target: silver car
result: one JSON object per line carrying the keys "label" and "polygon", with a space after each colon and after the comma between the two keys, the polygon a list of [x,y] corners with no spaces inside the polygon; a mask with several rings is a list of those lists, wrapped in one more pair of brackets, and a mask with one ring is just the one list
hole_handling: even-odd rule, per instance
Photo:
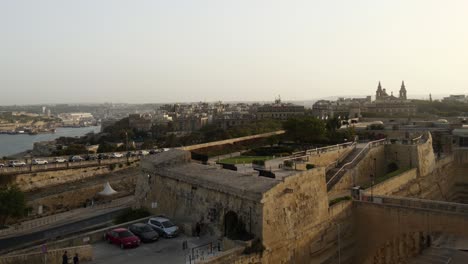
{"label": "silver car", "polygon": [[168,219],[164,217],[153,217],[148,220],[148,225],[152,227],[160,236],[167,238],[175,237],[178,236],[179,232],[179,227],[174,224]]}
{"label": "silver car", "polygon": [[11,167],[22,167],[26,166],[26,163],[22,161],[14,160],[12,160],[8,162],[10,168]]}

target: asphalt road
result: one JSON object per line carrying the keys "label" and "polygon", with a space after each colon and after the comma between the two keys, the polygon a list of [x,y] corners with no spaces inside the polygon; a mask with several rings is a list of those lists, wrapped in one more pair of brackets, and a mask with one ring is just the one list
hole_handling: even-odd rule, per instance
{"label": "asphalt road", "polygon": [[[198,251],[198,255],[201,255],[198,260],[199,261],[219,252],[217,250],[208,252],[207,248],[202,246],[213,241],[213,245],[217,245],[217,239],[214,237],[203,237],[199,238],[195,237],[189,237],[183,234],[175,238],[168,238],[170,239],[161,238],[157,241],[152,243],[142,243],[138,248],[124,249],[120,249],[117,245],[109,244],[105,242],[100,242],[93,245],[94,260],[89,263],[94,264],[104,264],[108,263],[117,264],[126,264],[130,263],[147,264],[161,263],[168,264],[190,264],[188,255],[192,248],[200,248],[202,245],[201,251]],[[182,245],[185,240],[189,249],[184,250]],[[193,260],[191,264],[196,263]]]}
{"label": "asphalt road", "polygon": [[121,211],[125,210],[125,208],[121,208],[113,211],[96,216],[70,223],[65,224],[47,229],[15,237],[0,239],[0,253],[3,251],[18,248],[25,245],[38,245],[48,240],[53,239],[62,238],[66,236],[80,231],[96,225],[103,224],[115,218]]}

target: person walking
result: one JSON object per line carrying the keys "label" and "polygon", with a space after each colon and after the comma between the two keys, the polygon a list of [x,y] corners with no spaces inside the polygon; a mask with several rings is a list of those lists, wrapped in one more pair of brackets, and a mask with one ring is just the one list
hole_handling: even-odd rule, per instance
{"label": "person walking", "polygon": [[76,253],[73,259],[73,264],[79,264],[79,260],[78,253]]}
{"label": "person walking", "polygon": [[62,256],[62,264],[68,264],[68,257],[67,252],[66,250]]}

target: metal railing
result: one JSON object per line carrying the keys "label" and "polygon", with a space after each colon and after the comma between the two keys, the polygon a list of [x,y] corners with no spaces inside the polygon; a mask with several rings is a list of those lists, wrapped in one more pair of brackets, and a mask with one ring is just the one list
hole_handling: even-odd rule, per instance
{"label": "metal railing", "polygon": [[6,167],[0,168],[0,174],[12,174],[19,173],[38,172],[54,170],[60,170],[74,168],[83,168],[88,167],[105,165],[121,163],[130,162],[136,161],[140,159],[139,157],[123,157],[121,158],[116,158],[97,160],[84,161],[72,162],[56,163],[52,163],[41,165],[34,165],[28,164],[24,166],[20,167]]}
{"label": "metal railing", "polygon": [[[351,152],[347,153],[344,153],[335,161],[326,166],[325,170],[325,174],[326,173],[332,169],[337,167],[339,163],[341,163]],[[357,142],[353,142],[349,147],[353,149],[355,149]]]}
{"label": "metal railing", "polygon": [[356,143],[353,141],[354,142],[350,142],[333,145],[324,147],[318,148],[309,149],[292,153],[291,157],[292,157],[299,156],[297,157],[306,156],[317,155],[337,150],[346,148],[351,146]]}
{"label": "metal railing", "polygon": [[200,261],[204,261],[211,257],[216,255],[217,253],[221,251],[221,242],[219,239],[218,241],[212,242],[207,243],[202,245],[191,248],[186,256],[186,263],[191,264],[195,264]]}
{"label": "metal railing", "polygon": [[339,174],[347,168],[354,164],[361,156],[362,155],[370,149],[376,146],[382,145],[385,144],[387,139],[379,139],[381,140],[372,141],[367,143],[363,149],[349,162],[344,164],[327,182],[327,187],[335,181]]}
{"label": "metal railing", "polygon": [[444,212],[468,214],[468,204],[463,204],[450,202],[427,200],[423,199],[411,198],[396,197],[386,196],[371,196],[363,195],[361,200],[382,204],[399,206],[411,208],[421,209],[434,210]]}

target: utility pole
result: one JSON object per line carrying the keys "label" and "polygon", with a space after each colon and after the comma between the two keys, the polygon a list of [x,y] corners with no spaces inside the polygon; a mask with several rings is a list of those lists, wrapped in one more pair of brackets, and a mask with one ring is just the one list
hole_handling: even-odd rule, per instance
{"label": "utility pole", "polygon": [[337,223],[338,240],[338,264],[341,264],[341,245],[340,230],[341,232],[340,228],[340,224],[338,223]]}
{"label": "utility pole", "polygon": [[374,160],[374,177],[377,177],[376,164],[376,158],[372,159]]}
{"label": "utility pole", "polygon": [[126,150],[128,153],[128,133],[129,132],[125,131],[126,143]]}

